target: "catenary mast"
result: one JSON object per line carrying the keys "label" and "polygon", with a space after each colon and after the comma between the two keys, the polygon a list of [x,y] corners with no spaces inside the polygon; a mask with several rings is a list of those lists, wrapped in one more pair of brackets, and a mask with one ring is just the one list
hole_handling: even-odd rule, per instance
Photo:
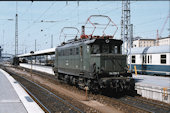
{"label": "catenary mast", "polygon": [[18,11],[18,6],[17,5],[18,5],[16,1],[16,13],[15,27],[15,56],[18,55],[18,13],[17,15]]}
{"label": "catenary mast", "polygon": [[130,21],[130,16],[131,18],[130,11],[130,0],[122,0],[122,10],[121,25],[121,38],[123,41],[123,54],[127,54],[125,55],[130,56],[128,60],[130,61],[130,65],[129,69],[131,70],[131,53],[132,41],[133,33],[132,35],[133,27],[133,26]]}

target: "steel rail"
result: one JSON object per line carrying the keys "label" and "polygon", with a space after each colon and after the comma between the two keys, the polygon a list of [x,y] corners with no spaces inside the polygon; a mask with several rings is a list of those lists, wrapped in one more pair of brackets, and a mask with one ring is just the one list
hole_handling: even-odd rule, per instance
{"label": "steel rail", "polygon": [[[134,97],[126,96],[128,97],[122,98],[121,97],[120,101],[126,104],[129,104],[130,106],[134,106],[140,109],[142,109],[148,112],[154,113],[159,111],[156,110],[161,109],[160,112],[163,111],[166,113],[168,112],[169,113],[170,112],[170,108],[168,109],[167,105],[166,107],[159,105],[158,107],[158,104],[144,100],[138,99]],[[153,108],[148,109],[150,108],[146,108],[149,107],[145,105],[148,105],[152,107]],[[134,104],[135,103],[137,104]],[[140,105],[137,105],[138,104]]]}
{"label": "steel rail", "polygon": [[149,101],[143,99],[139,99],[138,97],[133,98],[129,96],[126,98],[128,98],[139,101],[145,103],[155,106],[157,106],[157,107],[165,109],[170,111],[170,106],[164,105],[163,105]]}
{"label": "steel rail", "polygon": [[83,113],[84,113],[84,112],[75,106],[65,100],[58,96],[53,93],[47,89],[32,81],[26,78],[16,74],[17,73],[14,73],[8,70],[5,70],[8,72],[21,78],[26,79],[24,80],[28,81],[42,89],[48,92],[49,94],[54,96],[55,97],[61,102],[67,105],[68,106],[72,107],[72,108],[78,112]]}
{"label": "steel rail", "polygon": [[142,107],[136,106],[138,105],[133,105],[129,103],[126,102],[128,101],[117,99],[119,101],[131,107],[134,107],[143,111],[151,113],[156,113],[152,111],[144,108]]}
{"label": "steel rail", "polygon": [[35,99],[38,103],[38,105],[39,103],[42,108],[43,106],[43,110],[44,108],[46,112],[47,111],[49,113],[51,113],[51,111],[44,105],[39,101],[39,99],[34,96],[26,87],[19,82],[17,81],[26,91],[26,92],[30,93],[28,94],[32,96],[30,97],[33,97],[33,101]]}

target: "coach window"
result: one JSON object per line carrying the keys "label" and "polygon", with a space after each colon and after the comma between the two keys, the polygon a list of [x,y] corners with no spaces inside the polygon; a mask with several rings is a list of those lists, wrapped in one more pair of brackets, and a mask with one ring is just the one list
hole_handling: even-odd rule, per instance
{"label": "coach window", "polygon": [[132,63],[135,63],[135,59],[136,61],[134,54],[132,57]]}
{"label": "coach window", "polygon": [[161,55],[161,59],[159,60],[161,60],[161,64],[166,64],[166,55]]}
{"label": "coach window", "polygon": [[142,61],[145,65],[146,61],[146,55],[143,55],[143,60]]}
{"label": "coach window", "polygon": [[152,55],[150,55],[150,63],[152,63]]}
{"label": "coach window", "polygon": [[147,56],[145,54],[145,63],[147,63]]}
{"label": "coach window", "polygon": [[149,60],[150,62],[149,56],[148,54],[148,63],[150,63]]}

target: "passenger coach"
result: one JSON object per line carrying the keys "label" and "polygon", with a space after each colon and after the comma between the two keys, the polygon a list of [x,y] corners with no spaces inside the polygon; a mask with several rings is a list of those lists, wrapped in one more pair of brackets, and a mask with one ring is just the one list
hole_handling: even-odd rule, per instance
{"label": "passenger coach", "polygon": [[[170,46],[168,45],[164,46],[158,46],[148,47],[132,48],[131,51],[131,65],[134,72],[134,68],[132,67],[136,66],[137,70],[138,73],[143,74],[160,75],[170,75]],[[130,62],[127,63],[130,64]]]}

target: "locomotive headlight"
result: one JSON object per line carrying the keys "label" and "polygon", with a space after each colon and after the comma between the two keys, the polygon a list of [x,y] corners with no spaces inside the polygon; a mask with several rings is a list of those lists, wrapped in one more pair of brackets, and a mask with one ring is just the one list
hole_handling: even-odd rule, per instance
{"label": "locomotive headlight", "polygon": [[105,42],[108,43],[110,42],[109,39],[106,39]]}

